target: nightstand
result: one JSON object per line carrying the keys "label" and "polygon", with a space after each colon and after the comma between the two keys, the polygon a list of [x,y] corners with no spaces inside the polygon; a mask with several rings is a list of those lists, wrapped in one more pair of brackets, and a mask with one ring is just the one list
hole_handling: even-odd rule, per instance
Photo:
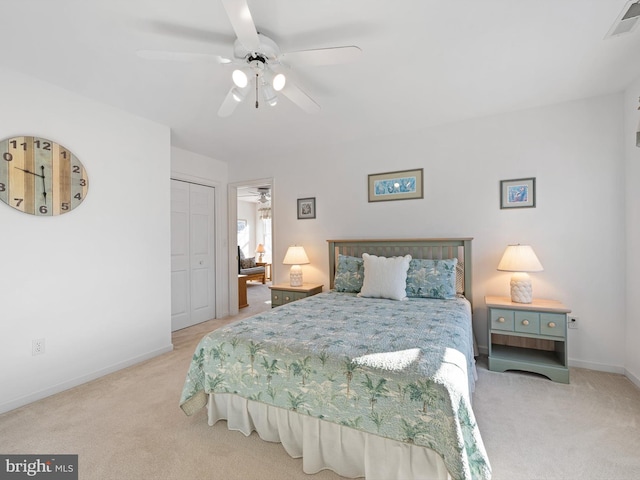
{"label": "nightstand", "polygon": [[559,302],[553,300],[535,299],[529,304],[515,303],[506,297],[485,296],[485,301],[488,311],[488,339],[489,355],[488,360],[489,370],[501,372],[508,370],[518,370],[541,374],[556,382],[569,383],[569,374],[567,352],[567,315],[571,310]]}
{"label": "nightstand", "polygon": [[287,284],[278,284],[270,286],[271,292],[271,301],[272,308],[282,305],[307,297],[315,295],[322,292],[323,284],[304,284],[299,287],[294,287]]}

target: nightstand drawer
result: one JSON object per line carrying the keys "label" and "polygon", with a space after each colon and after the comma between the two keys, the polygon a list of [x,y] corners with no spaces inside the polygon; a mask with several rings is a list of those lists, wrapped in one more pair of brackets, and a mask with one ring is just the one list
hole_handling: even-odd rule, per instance
{"label": "nightstand drawer", "polygon": [[554,314],[540,313],[540,334],[545,335],[560,337],[566,337],[566,315],[562,314]]}
{"label": "nightstand drawer", "polygon": [[540,333],[540,314],[535,312],[523,311],[516,311],[515,314],[514,329],[516,332],[538,334]]}
{"label": "nightstand drawer", "polygon": [[509,310],[491,309],[491,329],[496,330],[514,331],[514,312]]}
{"label": "nightstand drawer", "polygon": [[292,302],[306,297],[308,293],[302,292],[282,292],[282,303],[284,304]]}
{"label": "nightstand drawer", "polygon": [[286,292],[280,291],[276,291],[272,290],[271,293],[271,299],[272,307],[274,306],[278,306],[283,305],[283,297],[285,293]]}
{"label": "nightstand drawer", "polygon": [[272,307],[275,307],[283,305],[308,297],[321,293],[323,286],[322,284],[304,284],[298,287],[292,286],[285,284],[280,284],[271,286],[271,303]]}

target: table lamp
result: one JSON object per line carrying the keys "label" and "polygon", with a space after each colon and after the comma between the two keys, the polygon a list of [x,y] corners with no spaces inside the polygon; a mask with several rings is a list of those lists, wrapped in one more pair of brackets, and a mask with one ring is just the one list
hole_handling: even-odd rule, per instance
{"label": "table lamp", "polygon": [[292,266],[290,270],[290,286],[298,287],[303,285],[303,277],[302,270],[300,265],[310,263],[303,246],[290,246],[283,261],[283,264]]}
{"label": "table lamp", "polygon": [[261,263],[263,262],[263,256],[266,251],[264,245],[259,243],[255,251],[258,255],[258,259],[257,261]]}
{"label": "table lamp", "polygon": [[543,268],[535,253],[530,245],[508,245],[496,270],[514,272],[511,278],[510,285],[511,301],[517,303],[523,303],[527,304],[532,302],[532,290],[531,279],[527,272],[534,272],[543,271]]}

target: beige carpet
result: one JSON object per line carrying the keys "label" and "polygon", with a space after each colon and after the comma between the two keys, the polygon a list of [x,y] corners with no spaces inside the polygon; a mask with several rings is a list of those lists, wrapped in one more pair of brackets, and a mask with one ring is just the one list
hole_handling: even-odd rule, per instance
{"label": "beige carpet", "polygon": [[[195,345],[205,332],[267,308],[268,288],[253,284],[248,290],[250,306],[235,317],[208,322],[174,333],[174,351],[0,416],[0,453],[79,454],[79,479],[84,480],[169,479],[173,480],[296,479],[324,480],[342,478],[328,470],[309,477],[303,473],[301,460],[290,458],[279,444],[264,442],[254,433],[249,437],[227,430],[225,421],[209,428],[204,410],[192,417],[186,417],[177,406],[183,382]],[[493,468],[495,480],[541,479],[634,480],[640,478],[640,390],[622,376],[572,368],[570,385],[557,384],[535,375],[489,372],[481,360],[474,408]]]}

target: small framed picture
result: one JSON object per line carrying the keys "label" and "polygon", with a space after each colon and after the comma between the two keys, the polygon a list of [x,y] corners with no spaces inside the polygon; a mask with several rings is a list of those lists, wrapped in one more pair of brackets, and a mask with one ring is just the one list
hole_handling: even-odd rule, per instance
{"label": "small framed picture", "polygon": [[316,200],[314,196],[310,198],[303,198],[297,200],[297,219],[316,219]]}
{"label": "small framed picture", "polygon": [[410,170],[372,174],[368,175],[368,202],[374,202],[395,200],[420,199],[424,198],[423,189],[423,169]]}
{"label": "small framed picture", "polygon": [[500,181],[500,209],[521,208],[532,208],[536,206],[535,178],[523,178],[519,179],[504,180]]}

